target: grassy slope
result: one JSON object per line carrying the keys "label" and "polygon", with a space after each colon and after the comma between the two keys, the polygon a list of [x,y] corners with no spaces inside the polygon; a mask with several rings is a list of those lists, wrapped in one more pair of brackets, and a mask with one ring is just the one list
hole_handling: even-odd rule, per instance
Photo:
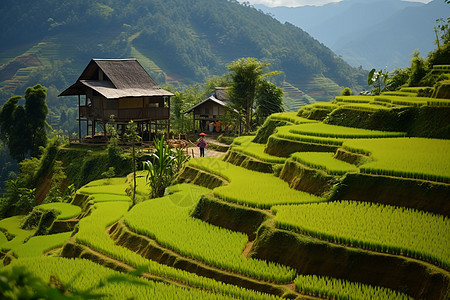
{"label": "grassy slope", "polygon": [[[323,203],[325,199],[290,189],[287,183],[272,175],[250,171],[215,158],[198,158],[188,162],[192,166],[225,178],[230,184],[212,190],[213,196],[237,205],[250,206],[272,210],[276,215],[273,221],[267,223],[268,227],[274,221],[277,226],[296,231],[314,231],[317,237],[334,236],[328,240],[333,244],[337,238],[341,243],[382,252],[387,251],[394,254],[403,253],[439,265],[447,265],[449,252],[445,245],[448,238],[448,218],[441,216],[380,206],[381,212],[372,213],[372,208],[357,204]],[[76,241],[104,254],[135,267],[144,266],[152,273],[196,286],[205,285],[209,289],[224,293],[230,287],[222,287],[216,282],[148,260],[134,252],[116,245],[104,229],[125,215],[126,223],[136,231],[153,238],[165,246],[182,254],[223,268],[255,277],[266,272],[261,278],[274,280],[277,267],[270,266],[262,273],[251,260],[246,260],[241,254],[247,242],[245,235],[214,227],[200,220],[191,218],[189,214],[200,194],[208,192],[201,188],[175,186],[162,198],[143,202],[127,213],[131,201],[125,190],[131,186],[124,177],[93,181],[81,188],[79,192],[90,196],[94,204],[91,214],[80,221],[80,228],[75,237]],[[424,139],[384,138],[387,134],[395,136],[400,134],[355,129],[318,123],[301,124],[308,121],[291,113],[274,115],[274,120],[284,120],[291,124],[278,129],[277,135],[283,134],[292,139],[302,137],[304,142],[320,140],[324,143],[337,141],[349,150],[370,155],[374,161],[358,167],[336,160],[331,153],[293,153],[293,158],[313,168],[324,169],[330,173],[340,175],[373,165],[386,170],[391,167],[404,171],[405,177],[428,168],[437,176],[448,175],[448,141]],[[68,234],[31,239],[23,245],[22,241],[34,232],[18,230],[20,217],[0,221],[0,227],[12,234],[16,234],[16,239],[9,242],[1,237],[0,243],[10,249],[17,246],[15,253],[20,257],[40,255],[49,248],[57,246],[69,238]],[[263,144],[251,143],[252,137],[236,138],[234,147],[253,157],[281,163],[285,160],[265,153]],[[297,289],[314,293],[325,293],[325,288],[320,286],[313,292],[307,290],[308,279],[316,284],[324,278],[297,278]],[[368,224],[373,236],[384,236],[381,240],[373,241],[353,230]],[[148,192],[143,174],[138,175],[138,192],[142,201]],[[338,229],[350,220],[363,220],[362,224],[351,225],[350,230]],[[347,283],[343,289],[339,283],[326,293],[333,296],[337,289],[352,290]],[[412,240],[422,241],[422,246],[407,243]],[[307,210],[311,207],[322,208],[314,213]],[[391,210],[395,211],[396,217],[386,216]],[[370,215],[377,216],[369,225]],[[293,276],[289,272],[289,282],[293,283]],[[234,257],[226,257],[221,250]],[[409,223],[408,228],[398,225]],[[234,295],[243,295],[238,290]],[[352,206],[357,206],[358,210],[352,210]],[[318,204],[308,204],[312,202],[323,202]],[[327,212],[333,216],[326,218]],[[424,229],[418,234],[416,229]],[[361,287],[367,292],[369,287]],[[436,227],[427,228],[436,223]],[[38,244],[35,250],[30,250]]]}

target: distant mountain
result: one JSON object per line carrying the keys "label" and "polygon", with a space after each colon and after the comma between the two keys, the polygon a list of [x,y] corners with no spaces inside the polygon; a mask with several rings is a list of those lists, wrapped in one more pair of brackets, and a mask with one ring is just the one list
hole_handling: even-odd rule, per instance
{"label": "distant mountain", "polygon": [[289,22],[303,29],[320,42],[326,45],[345,60],[354,66],[361,66],[366,69],[388,66],[388,69],[408,66],[411,52],[417,48],[424,57],[428,52],[434,49],[434,33],[433,28],[436,19],[450,15],[450,5],[445,4],[443,0],[435,0],[427,4],[396,0],[343,0],[343,1],[322,6],[306,6],[293,8],[281,7],[271,8],[259,5],[254,7],[272,15],[283,22]]}
{"label": "distant mountain", "polygon": [[[304,103],[331,99],[344,85],[358,89],[364,84],[366,75],[363,71],[351,67],[328,48],[319,43],[304,31],[290,24],[284,24],[250,6],[240,4],[236,1],[220,0],[105,0],[94,1],[84,0],[71,1],[49,0],[1,0],[0,5],[1,20],[0,43],[0,92],[4,95],[15,93],[21,94],[26,86],[38,83],[52,87],[58,92],[74,81],[91,58],[115,58],[136,57],[159,84],[185,85],[203,81],[213,75],[221,75],[227,72],[226,66],[234,60],[250,56],[271,62],[271,69],[284,71],[283,75],[274,78],[280,86],[283,82],[291,89],[290,97],[302,97]],[[319,84],[327,81],[326,85]]]}

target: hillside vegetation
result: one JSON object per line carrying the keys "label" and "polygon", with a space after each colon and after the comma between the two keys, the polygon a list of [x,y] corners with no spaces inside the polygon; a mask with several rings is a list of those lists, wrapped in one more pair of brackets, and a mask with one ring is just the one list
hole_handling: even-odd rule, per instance
{"label": "hillside vegetation", "polygon": [[[356,67],[361,66],[366,69],[371,69],[374,65],[386,66],[390,69],[403,68],[408,65],[410,55],[413,49],[417,49],[424,55],[433,49],[435,38],[433,27],[436,23],[436,19],[447,18],[450,13],[450,9],[444,0],[432,0],[428,4],[412,1],[388,0],[345,0],[331,3],[320,6],[313,5],[294,7],[269,7],[262,5],[254,5],[265,12],[272,15],[282,22],[288,22],[297,26],[305,31],[331,49],[337,54],[342,56],[345,61]],[[383,40],[383,47],[378,47]]]}
{"label": "hillside vegetation", "polygon": [[[0,198],[0,295],[7,299],[38,297],[42,298],[161,299],[405,299],[446,300],[450,298],[450,158],[450,98],[449,65],[441,62],[450,48],[448,43],[430,55],[426,61],[417,56],[413,58],[410,68],[400,71],[388,81],[377,78],[375,87],[369,95],[351,95],[351,89],[346,89],[332,101],[304,105],[296,112],[281,112],[270,115],[256,133],[237,137],[233,134],[223,136],[231,145],[226,147],[208,141],[207,157],[185,158],[184,154],[194,154],[193,148],[172,152],[162,138],[149,147],[119,147],[115,138],[106,146],[69,145],[61,136],[53,138],[39,157],[21,160],[19,176],[6,182],[6,194]],[[112,14],[114,10],[99,6],[103,14]],[[221,157],[212,148],[226,150]],[[238,5],[232,1],[221,4]]]}
{"label": "hillside vegetation", "polygon": [[[255,136],[237,136],[224,157],[192,158],[162,197],[149,200],[150,191],[146,182],[146,170],[137,173],[137,192],[140,202],[131,208],[132,176],[100,179],[88,182],[88,178],[98,178],[103,163],[114,165],[102,151],[64,147],[54,156],[63,162],[71,180],[81,186],[69,203],[50,203],[38,206],[27,216],[12,216],[0,220],[0,241],[4,266],[0,271],[11,287],[19,287],[13,277],[26,272],[37,278],[31,286],[46,285],[49,275],[65,291],[80,296],[102,294],[104,298],[147,298],[149,294],[169,298],[304,299],[332,298],[341,299],[448,299],[450,287],[450,254],[448,244],[450,229],[450,166],[448,156],[450,147],[448,99],[413,97],[410,89],[402,96],[383,94],[379,98],[372,96],[336,97],[335,101],[307,106],[294,113],[279,113],[271,115]],[[408,119],[408,127],[393,127],[391,118],[399,109],[405,114],[428,115],[428,125],[424,127],[420,118]],[[432,127],[444,124],[443,139],[436,138]],[[377,128],[367,128],[365,120],[376,120]],[[105,285],[91,279],[92,273],[104,281]],[[84,276],[74,278],[82,267]],[[43,294],[52,292],[51,288],[43,288]],[[81,173],[74,165],[82,164]],[[434,123],[440,117],[442,123]]]}
{"label": "hillside vegetation", "polygon": [[[216,0],[175,0],[165,1],[159,0],[131,1],[105,0],[93,2],[83,1],[62,3],[54,0],[24,1],[5,0],[0,5],[0,11],[4,17],[0,22],[3,29],[0,34],[0,77],[1,103],[14,94],[21,94],[24,88],[38,82],[49,88],[50,108],[63,106],[72,107],[70,100],[56,99],[57,94],[75,81],[89,60],[93,58],[121,58],[136,57],[159,84],[170,84],[177,87],[203,82],[209,77],[226,73],[228,64],[242,57],[253,57],[270,62],[273,70],[282,70],[285,74],[274,79],[280,87],[283,82],[301,90],[301,94],[291,94],[288,103],[306,99],[306,104],[322,99],[320,95],[326,94],[328,100],[337,94],[335,86],[361,87],[364,83],[363,71],[351,67],[329,49],[325,47],[302,30],[290,24],[283,24],[250,6],[242,5],[236,1]],[[327,79],[332,89],[327,85],[316,85],[315,90],[305,85]],[[301,102],[289,106],[296,111]],[[59,118],[59,111],[52,110],[57,113],[55,118]]]}

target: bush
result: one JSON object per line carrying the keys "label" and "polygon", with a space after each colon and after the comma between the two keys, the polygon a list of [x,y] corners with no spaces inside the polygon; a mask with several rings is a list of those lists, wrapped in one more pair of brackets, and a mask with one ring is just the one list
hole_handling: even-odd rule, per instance
{"label": "bush", "polygon": [[353,93],[351,89],[347,87],[345,87],[341,92],[340,94],[343,96],[349,96],[353,95]]}
{"label": "bush", "polygon": [[45,211],[39,208],[34,208],[23,220],[21,225],[21,229],[27,230],[31,230],[33,228],[38,226],[42,216],[44,212]]}
{"label": "bush", "polygon": [[45,211],[42,215],[40,219],[38,227],[34,236],[47,235],[50,228],[60,212],[54,209],[50,209],[50,210]]}

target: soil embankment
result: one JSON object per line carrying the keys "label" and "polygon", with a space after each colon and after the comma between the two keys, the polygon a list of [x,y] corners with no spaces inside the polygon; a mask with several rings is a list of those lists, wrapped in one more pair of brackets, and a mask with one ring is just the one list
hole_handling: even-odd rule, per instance
{"label": "soil embankment", "polygon": [[180,174],[176,179],[176,182],[181,183],[190,183],[205,187],[211,189],[227,184],[229,183],[223,178],[215,175],[193,167],[189,165],[186,165]]}
{"label": "soil embankment", "polygon": [[440,214],[446,216],[450,216],[450,184],[403,178],[356,173],[348,173],[343,179],[332,196],[332,200],[349,200],[378,203],[388,205],[392,205],[410,208]]}
{"label": "soil embankment", "polygon": [[335,152],[340,146],[334,146],[330,145],[309,143],[284,139],[273,135],[269,137],[268,142],[265,149],[265,152],[271,155],[282,157],[289,157],[291,153],[300,152]]}
{"label": "soil embankment", "polygon": [[450,283],[450,276],[449,272],[424,262],[404,257],[352,248],[330,243],[292,232],[274,228],[263,223],[258,232],[258,236],[254,243],[250,253],[250,257],[272,261],[292,267],[297,270],[299,274],[313,274],[321,276],[326,276],[364,283],[378,286],[382,286],[403,292],[417,299],[427,299],[431,300],[446,299]]}
{"label": "soil embankment", "polygon": [[191,215],[193,217],[200,219],[213,225],[248,234],[250,242],[256,238],[256,233],[260,225],[270,217],[267,213],[256,209],[249,208],[234,204],[224,202],[210,196],[203,196],[198,203]]}
{"label": "soil embankment", "polygon": [[241,153],[231,150],[229,150],[225,156],[224,161],[228,162],[237,166],[240,166],[247,169],[265,173],[272,173],[273,171],[273,164],[266,162],[261,161]]}
{"label": "soil embankment", "polygon": [[158,263],[174,267],[178,269],[183,270],[230,284],[266,293],[285,297],[291,299],[295,299],[298,295],[289,290],[284,286],[261,281],[223,270],[210,266],[190,258],[184,257],[175,252],[160,245],[154,240],[148,237],[140,235],[132,231],[124,224],[123,219],[111,227],[110,231],[110,235],[117,245],[125,247],[137,253],[145,258],[158,262]]}
{"label": "soil embankment", "polygon": [[326,193],[330,190],[332,186],[338,182],[338,178],[334,176],[329,175],[325,172],[317,169],[311,168],[297,162],[292,159],[287,159],[283,168],[280,174],[280,178],[289,183],[289,186],[297,190],[303,191],[320,196]]}

